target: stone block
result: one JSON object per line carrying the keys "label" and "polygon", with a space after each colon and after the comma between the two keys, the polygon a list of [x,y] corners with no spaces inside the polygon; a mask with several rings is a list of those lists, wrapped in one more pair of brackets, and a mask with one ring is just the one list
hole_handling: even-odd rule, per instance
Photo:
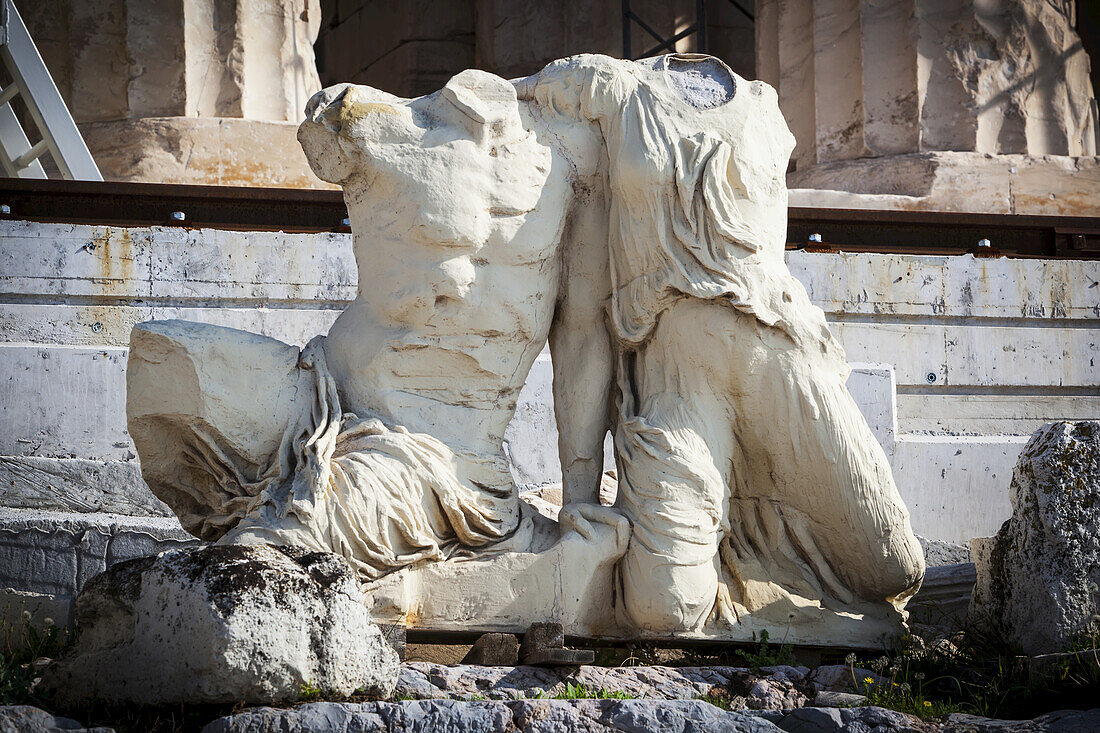
{"label": "stone block", "polygon": [[110,513],[137,516],[171,517],[170,509],[152,494],[142,479],[137,461],[108,461],[27,456],[0,456],[0,505],[9,508],[64,512]]}
{"label": "stone block", "polygon": [[1100,421],[1056,422],[1036,431],[1020,456],[1010,486],[1012,516],[992,539],[972,543],[978,577],[970,609],[971,622],[989,624],[1029,655],[1065,652],[1079,635],[1100,632],[1096,614],[1100,601],[1100,514],[1095,510],[1100,504]]}
{"label": "stone block", "polygon": [[907,606],[910,616],[910,621],[935,627],[948,631],[957,631],[965,627],[967,614],[976,577],[974,564],[969,562],[947,565],[934,565],[930,563],[921,588]]}
{"label": "stone block", "polygon": [[116,565],[87,584],[76,601],[76,642],[45,671],[42,685],[55,691],[61,704],[74,705],[93,699],[144,704],[296,701],[306,682],[331,695],[346,696],[358,690],[381,697],[389,696],[397,680],[398,658],[359,602],[359,582],[352,568],[341,557],[299,549],[258,546],[211,546],[177,550]]}
{"label": "stone block", "polygon": [[515,666],[519,660],[519,641],[515,635],[499,633],[488,633],[480,636],[463,659],[461,664],[489,666]]}
{"label": "stone block", "polygon": [[1018,214],[1089,216],[1094,214],[1097,193],[1100,189],[1100,165],[1096,156],[1026,155],[985,155],[977,153],[942,151],[836,161],[805,167],[788,174],[791,206],[924,211],[945,211]]}
{"label": "stone block", "polygon": [[[125,414],[125,393],[120,389],[125,371],[126,351],[115,347],[100,348],[36,345],[0,344],[0,372],[7,376],[0,384],[0,403],[4,406],[6,428],[0,436],[0,455],[34,455],[59,458],[78,457],[95,460],[128,460],[136,457],[126,431]],[[38,399],[27,399],[27,395],[37,395]]]}
{"label": "stone block", "polygon": [[312,172],[296,139],[297,123],[238,119],[178,116],[84,123],[80,128],[105,180],[217,185],[304,188],[333,188],[318,179]]}
{"label": "stone block", "polygon": [[32,598],[53,609],[53,617],[58,626],[69,626],[71,618],[68,608],[85,582],[115,563],[199,542],[182,530],[176,518],[134,517],[94,513],[77,513],[0,509],[0,586],[7,593]]}

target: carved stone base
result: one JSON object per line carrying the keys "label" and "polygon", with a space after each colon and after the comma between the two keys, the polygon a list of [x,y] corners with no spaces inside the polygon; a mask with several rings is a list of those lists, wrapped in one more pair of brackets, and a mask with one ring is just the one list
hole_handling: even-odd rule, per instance
{"label": "carved stone base", "polygon": [[846,160],[821,164],[787,174],[791,206],[948,211],[1017,214],[1090,216],[1095,214],[1097,200],[1100,195],[1100,157],[1002,155],[956,152],[931,152],[915,154]]}
{"label": "carved stone base", "polygon": [[880,649],[898,640],[905,630],[899,614],[886,604],[877,607],[866,604],[843,613],[822,607],[819,603],[788,595],[783,608],[795,607],[796,611],[784,611],[782,620],[764,611],[740,618],[733,626],[715,617],[702,628],[669,635],[621,625],[616,610],[614,566],[622,553],[612,526],[592,523],[595,533],[590,541],[571,531],[557,541],[558,527],[543,516],[534,516],[534,538],[529,552],[504,552],[409,567],[365,586],[363,600],[378,624],[405,623],[410,630],[456,633],[489,632],[524,634],[533,623],[560,622],[569,637],[615,641],[625,640],[755,642],[765,630],[772,641],[810,646]]}
{"label": "carved stone base", "polygon": [[82,124],[81,131],[105,180],[215,185],[296,188],[336,188],[314,176],[296,139],[297,123],[224,118],[162,117]]}

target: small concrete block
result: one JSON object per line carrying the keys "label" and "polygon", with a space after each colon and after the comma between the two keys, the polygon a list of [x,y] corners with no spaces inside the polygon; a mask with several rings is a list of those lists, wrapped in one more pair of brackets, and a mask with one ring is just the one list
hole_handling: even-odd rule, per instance
{"label": "small concrete block", "polygon": [[519,652],[521,664],[530,665],[560,666],[589,664],[594,661],[595,655],[591,650],[569,650],[564,647],[565,638],[563,625],[559,623],[540,622],[531,625],[524,636]]}
{"label": "small concrete block", "polygon": [[467,664],[487,666],[514,666],[518,664],[520,646],[517,638],[514,634],[496,633],[486,633],[479,637],[462,661],[463,664]]}

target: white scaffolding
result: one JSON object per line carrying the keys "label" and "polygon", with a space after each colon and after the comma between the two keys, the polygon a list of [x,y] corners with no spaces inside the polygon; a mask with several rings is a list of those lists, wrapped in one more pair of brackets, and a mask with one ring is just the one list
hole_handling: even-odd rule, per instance
{"label": "white scaffolding", "polygon": [[[48,152],[65,179],[102,181],[102,176],[12,0],[0,0],[0,60],[13,81],[0,91],[0,164],[6,177],[47,178],[46,172],[39,159]],[[23,100],[42,138],[32,146],[10,103],[18,96]]]}

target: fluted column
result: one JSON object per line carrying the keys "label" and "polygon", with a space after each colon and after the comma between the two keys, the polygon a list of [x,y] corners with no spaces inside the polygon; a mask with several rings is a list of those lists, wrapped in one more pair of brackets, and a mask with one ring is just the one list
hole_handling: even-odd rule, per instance
{"label": "fluted column", "polygon": [[310,172],[293,134],[309,97],[320,88],[313,49],[320,22],[319,0],[55,0],[51,2],[21,4],[27,25],[101,168],[107,179],[251,185],[302,186],[322,185]]}
{"label": "fluted column", "polygon": [[[1097,108],[1088,76],[1089,61],[1074,30],[1074,0],[970,0],[757,0],[757,65],[762,79],[777,86],[781,105],[797,141],[789,179],[791,186],[921,199],[891,203],[914,208],[975,208],[977,198],[951,194],[950,178],[963,185],[962,170],[984,178],[1007,193],[994,195],[985,210],[1048,210],[1071,214],[1074,184],[1062,171],[1085,169],[1076,187],[1100,186],[1097,164]],[[1064,156],[1074,161],[1043,162],[1040,156]]]}

